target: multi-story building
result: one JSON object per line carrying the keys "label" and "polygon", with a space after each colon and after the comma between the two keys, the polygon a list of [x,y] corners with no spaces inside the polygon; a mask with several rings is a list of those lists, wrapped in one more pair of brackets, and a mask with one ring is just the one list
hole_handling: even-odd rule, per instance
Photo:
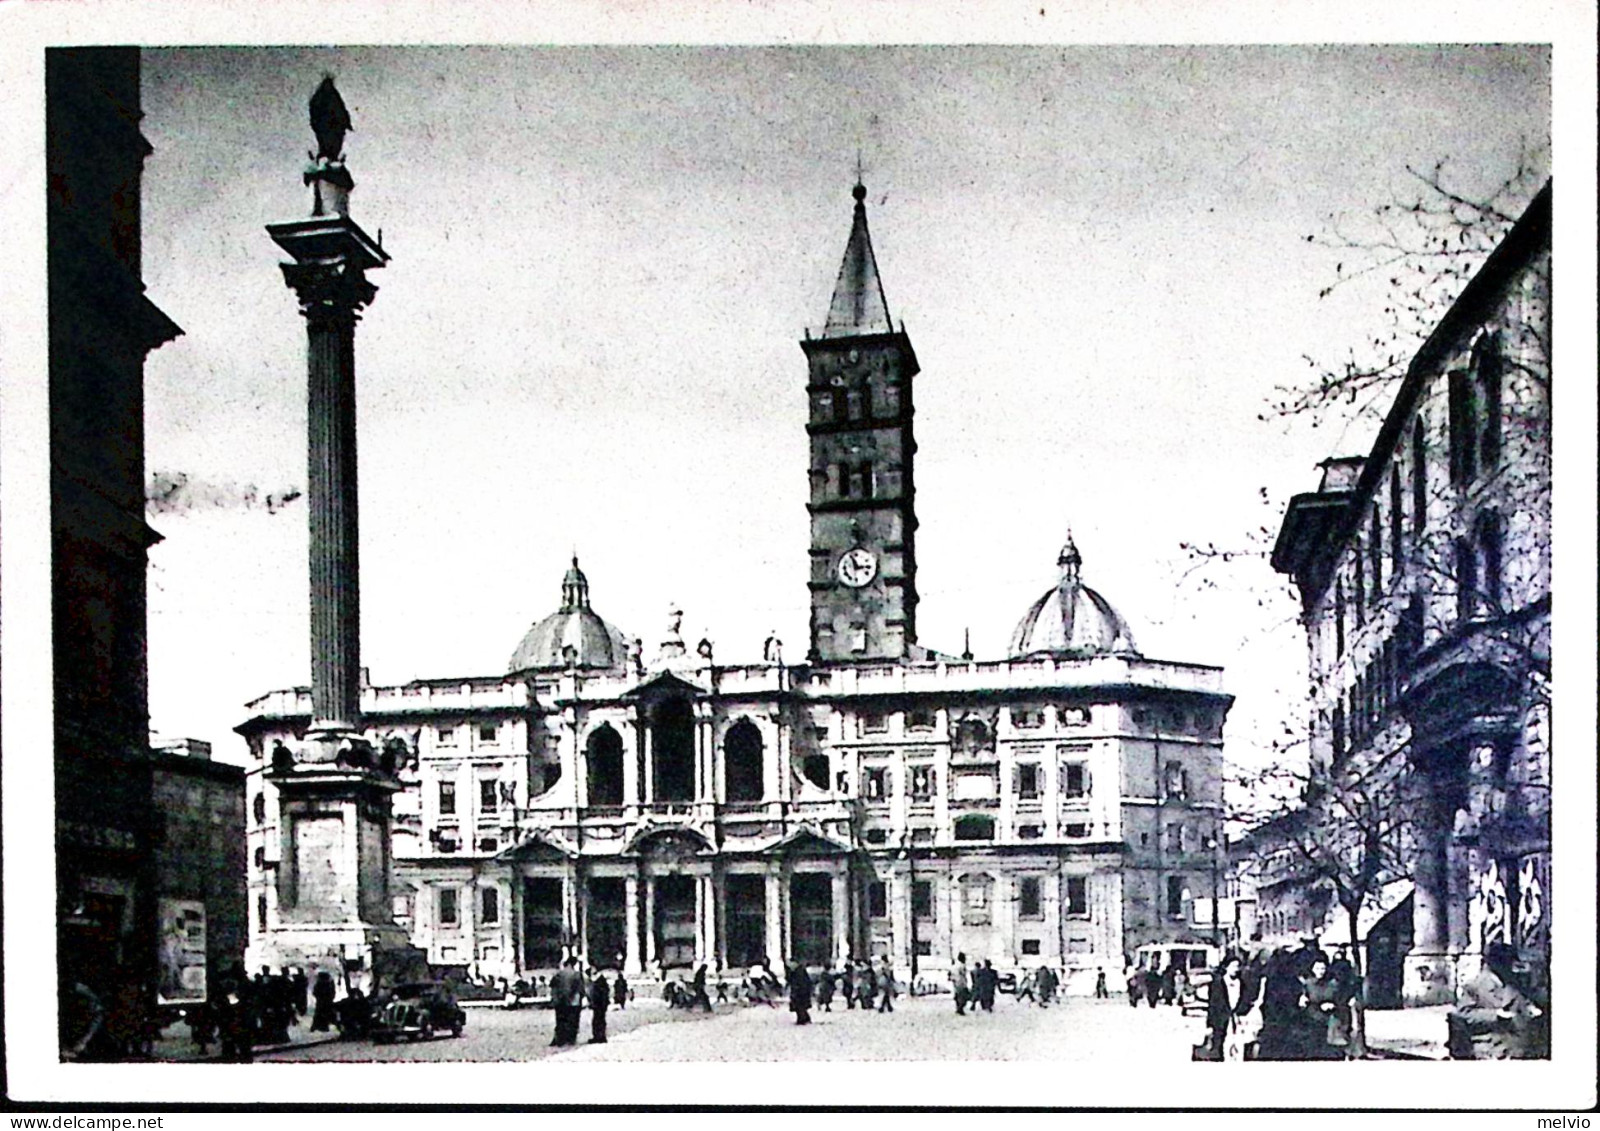
{"label": "multi-story building", "polygon": [[144,521],[143,364],[147,353],[182,332],[147,296],[141,277],[140,183],[149,145],[140,133],[140,60],[138,48],[57,48],[45,52],[48,261],[51,573],[58,974],[109,998],[125,983],[153,985],[157,955],[157,849],[164,825],[152,795],[145,644],[147,552],[160,538]]}
{"label": "multi-story building", "polygon": [[[560,608],[528,629],[502,677],[434,680],[363,690],[362,713],[372,739],[396,756],[405,790],[395,800],[396,915],[435,964],[506,976],[551,969],[570,950],[640,976],[707,963],[728,969],[793,959],[815,964],[886,953],[903,972],[935,977],[960,952],[1004,966],[1049,963],[1085,971],[1121,969],[1126,953],[1146,941],[1187,936],[1193,900],[1214,894],[1223,718],[1230,704],[1218,668],[1143,658],[1122,615],[1082,580],[1081,554],[1068,538],[1055,582],[1020,617],[1006,659],[982,662],[940,654],[917,642],[912,382],[918,368],[908,335],[890,322],[858,186],[853,227],[824,329],[806,340],[811,458],[811,640],[807,661],[791,665],[771,638],[759,663],[722,664],[710,641],[684,642],[677,609],[647,662],[643,644],[599,617],[576,559],[563,581]],[[250,743],[252,939],[273,924],[283,838],[267,768],[277,744],[293,745],[311,719],[307,690],[267,694],[238,729]]]}
{"label": "multi-story building", "polygon": [[1453,1000],[1457,986],[1476,971],[1486,944],[1505,941],[1520,946],[1542,976],[1548,969],[1550,901],[1549,799],[1550,549],[1550,188],[1548,183],[1441,319],[1411,363],[1369,454],[1326,463],[1320,490],[1292,499],[1273,553],[1273,566],[1293,578],[1302,599],[1310,652],[1313,771],[1330,794],[1355,781],[1373,797],[1388,791],[1403,802],[1402,818],[1382,830],[1392,846],[1392,883],[1409,880],[1409,923],[1383,932],[1383,945],[1403,953],[1404,997],[1410,1004]]}

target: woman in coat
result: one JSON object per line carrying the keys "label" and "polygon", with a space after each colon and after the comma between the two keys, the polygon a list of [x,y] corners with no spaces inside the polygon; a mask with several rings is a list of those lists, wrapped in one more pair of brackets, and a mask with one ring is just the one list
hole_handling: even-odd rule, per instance
{"label": "woman in coat", "polygon": [[1338,980],[1329,976],[1327,960],[1319,954],[1313,958],[1310,968],[1302,978],[1301,1012],[1301,1053],[1304,1059],[1343,1059],[1350,1027],[1348,1000],[1341,1006],[1342,987]]}
{"label": "woman in coat", "polygon": [[311,995],[313,1004],[311,1030],[317,1032],[328,1032],[335,1021],[334,999],[336,992],[335,984],[329,972],[323,971],[318,973],[311,990]]}
{"label": "woman in coat", "polygon": [[798,963],[791,963],[788,973],[788,984],[790,1008],[796,1015],[796,1025],[803,1025],[811,1023],[809,1011],[812,1003],[812,982],[808,973],[804,966]]}
{"label": "woman in coat", "polygon": [[1237,954],[1230,953],[1214,973],[1208,990],[1207,1021],[1213,1051],[1225,1060],[1244,1060],[1246,1046],[1255,1042],[1259,1034],[1260,1022],[1253,991],[1255,987],[1248,985],[1242,975],[1241,960]]}

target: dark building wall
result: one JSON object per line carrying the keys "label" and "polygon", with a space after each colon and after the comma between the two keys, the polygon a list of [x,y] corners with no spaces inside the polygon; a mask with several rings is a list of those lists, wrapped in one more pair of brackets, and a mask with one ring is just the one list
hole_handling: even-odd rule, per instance
{"label": "dark building wall", "polygon": [[49,50],[46,55],[46,106],[53,637],[59,951],[63,973],[107,991],[121,978],[150,979],[154,966],[153,812],[150,791],[146,665],[146,551],[157,537],[144,522],[142,365],[145,353],[181,331],[145,297],[140,275],[140,175],[149,147],[140,134],[139,53],[135,48]]}
{"label": "dark building wall", "polygon": [[242,961],[248,936],[246,882],[245,796],[243,767],[157,754],[152,769],[152,797],[159,821],[154,850],[156,897],[196,900],[205,903],[209,977],[214,986],[218,976]]}

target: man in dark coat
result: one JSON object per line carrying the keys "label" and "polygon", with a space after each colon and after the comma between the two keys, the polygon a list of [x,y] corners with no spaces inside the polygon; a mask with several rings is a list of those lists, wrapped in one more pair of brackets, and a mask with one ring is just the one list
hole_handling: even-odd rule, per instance
{"label": "man in dark coat", "polygon": [[816,1001],[823,1011],[831,1012],[831,1002],[834,995],[836,976],[830,966],[822,971],[817,987]]}
{"label": "man in dark coat", "polygon": [[693,978],[693,998],[690,1006],[702,1006],[706,1012],[713,1012],[714,1008],[707,991],[707,965],[702,963],[698,967]]}
{"label": "man in dark coat", "polygon": [[813,985],[809,974],[803,964],[791,963],[788,972],[788,985],[790,1008],[796,1015],[796,1025],[811,1024],[810,1011]]}
{"label": "man in dark coat", "polygon": [[998,975],[994,969],[990,959],[985,959],[983,965],[975,974],[976,989],[980,1006],[984,1012],[993,1012],[998,982]]}
{"label": "man in dark coat", "polygon": [[555,1017],[555,1030],[551,1045],[555,1047],[573,1045],[577,1039],[583,993],[582,979],[576,968],[576,958],[568,957],[551,979],[551,996]]}
{"label": "man in dark coat", "polygon": [[335,984],[329,972],[324,970],[319,973],[311,992],[314,1006],[310,1030],[316,1032],[328,1032],[335,1018],[334,1008]]}
{"label": "man in dark coat", "polygon": [[617,973],[615,979],[615,985],[612,996],[617,1009],[625,1009],[628,995],[628,984],[623,972],[624,960],[623,956],[619,955],[616,964]]}
{"label": "man in dark coat", "polygon": [[607,1037],[606,1018],[612,995],[610,986],[604,975],[597,972],[591,972],[589,1003],[591,1010],[591,1034],[590,1043],[606,1043]]}
{"label": "man in dark coat", "polygon": [[886,954],[882,959],[882,964],[878,979],[880,990],[880,999],[879,1012],[893,1012],[893,999],[895,995],[894,972],[889,958]]}
{"label": "man in dark coat", "polygon": [[309,982],[308,977],[303,968],[297,967],[294,972],[292,982],[294,990],[295,1004],[298,1015],[304,1016],[308,1010],[308,1000]]}

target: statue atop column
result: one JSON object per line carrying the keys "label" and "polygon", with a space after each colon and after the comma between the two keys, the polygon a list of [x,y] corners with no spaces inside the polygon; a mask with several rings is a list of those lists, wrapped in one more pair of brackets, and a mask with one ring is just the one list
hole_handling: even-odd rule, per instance
{"label": "statue atop column", "polygon": [[313,189],[312,216],[322,216],[331,213],[341,216],[348,216],[349,195],[354,183],[344,163],[343,145],[346,134],[353,130],[349,113],[334,83],[333,75],[325,75],[308,103],[310,124],[318,144],[316,153],[308,155],[312,163],[303,176],[305,183]]}

